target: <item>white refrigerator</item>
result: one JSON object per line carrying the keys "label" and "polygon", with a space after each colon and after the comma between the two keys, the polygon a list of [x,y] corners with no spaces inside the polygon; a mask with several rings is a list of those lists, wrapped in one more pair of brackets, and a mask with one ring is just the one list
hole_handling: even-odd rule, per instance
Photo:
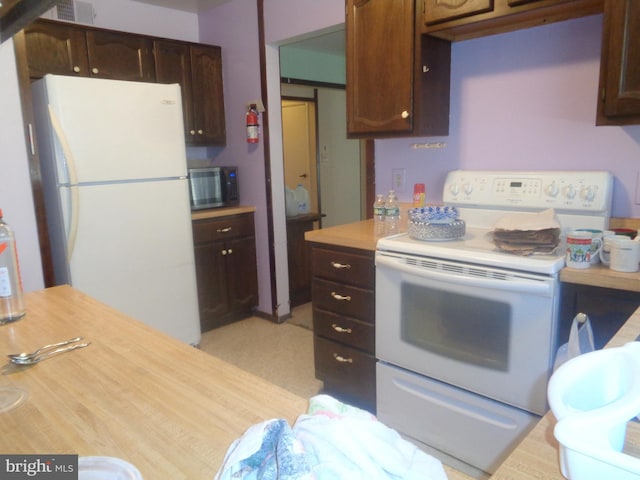
{"label": "white refrigerator", "polygon": [[189,344],[196,345],[200,343],[200,330],[189,197],[180,86],[123,81],[48,75],[32,85],[37,141],[56,284],[68,284],[114,308]]}

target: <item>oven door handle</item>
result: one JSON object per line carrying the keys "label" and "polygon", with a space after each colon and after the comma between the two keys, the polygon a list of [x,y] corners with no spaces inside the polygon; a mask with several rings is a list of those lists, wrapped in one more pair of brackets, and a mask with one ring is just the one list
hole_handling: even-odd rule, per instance
{"label": "oven door handle", "polygon": [[[544,296],[552,296],[554,290],[552,281],[545,281],[523,278],[511,278],[507,280],[496,279],[487,277],[477,277],[455,272],[443,272],[409,265],[400,259],[379,254],[376,258],[376,268],[381,267],[406,273],[420,277],[433,279],[441,282],[445,282],[459,286],[467,286],[479,288],[493,289],[539,295]],[[482,270],[482,267],[476,267],[475,270]]]}

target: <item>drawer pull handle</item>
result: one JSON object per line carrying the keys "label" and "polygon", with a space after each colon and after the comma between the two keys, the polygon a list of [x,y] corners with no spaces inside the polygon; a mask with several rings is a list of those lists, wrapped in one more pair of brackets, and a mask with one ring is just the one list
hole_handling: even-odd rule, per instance
{"label": "drawer pull handle", "polygon": [[343,264],[333,261],[330,262],[333,268],[340,269],[350,269],[352,265],[348,264]]}
{"label": "drawer pull handle", "polygon": [[232,227],[224,227],[226,228],[217,229],[217,233],[227,233],[231,231],[232,229]]}
{"label": "drawer pull handle", "polygon": [[353,360],[350,358],[346,358],[334,353],[333,355],[336,361],[340,362],[341,363],[353,363]]}
{"label": "drawer pull handle", "polygon": [[345,333],[350,334],[352,333],[352,329],[350,328],[344,328],[339,326],[335,324],[332,324],[332,327],[336,332],[341,333]]}
{"label": "drawer pull handle", "polygon": [[351,301],[351,296],[345,296],[338,294],[335,292],[331,292],[331,296],[335,299],[341,301]]}

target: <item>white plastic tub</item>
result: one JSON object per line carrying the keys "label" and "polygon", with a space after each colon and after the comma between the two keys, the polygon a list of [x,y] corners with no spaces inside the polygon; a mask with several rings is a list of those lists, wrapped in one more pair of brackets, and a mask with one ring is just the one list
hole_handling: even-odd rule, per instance
{"label": "white plastic tub", "polygon": [[601,350],[582,355],[565,363],[551,377],[548,388],[548,398],[551,409],[558,421],[553,433],[560,444],[560,465],[563,475],[570,480],[640,480],[640,459],[623,452],[627,423],[640,413],[640,342],[631,342],[623,347]]}

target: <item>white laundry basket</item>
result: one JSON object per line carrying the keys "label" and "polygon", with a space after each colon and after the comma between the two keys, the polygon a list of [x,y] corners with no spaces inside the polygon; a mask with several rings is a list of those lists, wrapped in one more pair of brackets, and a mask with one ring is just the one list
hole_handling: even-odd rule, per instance
{"label": "white laundry basket", "polygon": [[560,444],[560,465],[562,474],[570,480],[640,480],[640,458],[622,452],[628,422],[640,414],[640,342],[631,342],[622,347],[605,349],[585,354],[575,358],[562,365],[551,377],[548,388],[548,396],[550,407],[558,422],[553,433]]}

